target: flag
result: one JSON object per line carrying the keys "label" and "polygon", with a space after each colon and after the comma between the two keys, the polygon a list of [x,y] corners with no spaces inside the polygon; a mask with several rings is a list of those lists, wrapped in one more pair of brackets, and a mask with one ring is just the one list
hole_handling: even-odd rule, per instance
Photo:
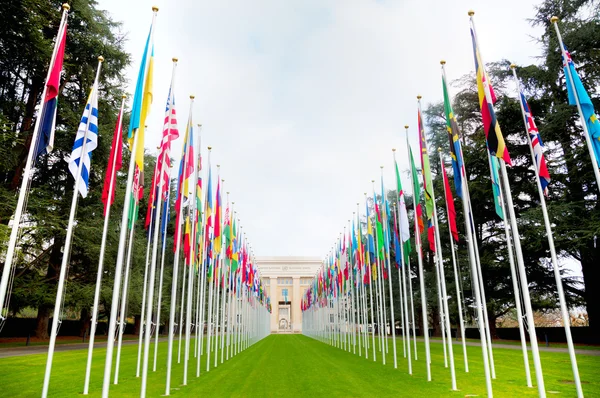
{"label": "flag", "polygon": [[41,110],[39,114],[40,120],[38,138],[36,145],[36,156],[48,153],[53,149],[58,95],[60,84],[60,77],[62,72],[65,46],[66,42],[67,28],[66,19],[61,31],[60,27],[55,46],[57,46],[56,54],[50,65],[50,72],[46,84],[46,93],[42,103]]}
{"label": "flag", "polygon": [[[179,236],[180,223],[183,223],[183,208],[186,202],[182,202],[182,195],[185,200],[189,197],[189,180],[194,171],[193,142],[193,135],[192,116],[190,113],[188,120],[186,131],[184,137],[182,156],[180,162],[175,203],[175,210],[178,215],[175,225],[175,239],[178,240]],[[176,241],[172,250],[176,251],[177,243]]]}
{"label": "flag", "polygon": [[495,156],[504,160],[508,165],[512,165],[509,153],[507,148],[498,122],[494,110],[493,106],[496,101],[496,97],[482,62],[475,36],[473,29],[471,29],[471,33],[473,46],[479,102],[482,116],[484,130],[487,142],[488,149],[491,155]]}
{"label": "flag", "polygon": [[422,207],[420,197],[420,186],[417,172],[411,148],[409,148],[410,161],[411,165],[411,170],[413,186],[413,191],[414,199],[416,204],[415,213],[415,222],[418,226],[419,236],[424,230],[424,224],[423,220]]}
{"label": "flag", "polygon": [[[89,178],[91,163],[91,152],[97,147],[98,143],[98,82],[97,79],[94,83],[87,102],[78,128],[68,166],[70,172],[77,181],[78,176],[81,171],[81,180],[78,186],[79,191],[84,199],[87,195],[89,186]],[[80,162],[84,162],[81,167]],[[84,138],[85,140],[85,149],[84,146]]]}
{"label": "flag", "polygon": [[140,171],[142,173],[144,169],[144,153],[145,131],[145,122],[153,100],[153,76],[154,54],[154,47],[152,47],[151,55],[148,64],[148,69],[146,78],[146,82],[144,86],[144,92],[141,111],[141,121],[136,134],[138,134],[138,144],[136,149],[135,158],[136,166]]}
{"label": "flag", "polygon": [[425,201],[426,215],[428,220],[432,219],[434,206],[433,199],[433,181],[431,175],[430,167],[424,128],[420,108],[418,111],[418,124],[420,143],[423,186],[425,197]]}
{"label": "flag", "polygon": [[221,238],[222,240],[221,233],[221,204],[220,185],[220,181],[218,181],[216,193],[215,215],[214,220],[214,247],[218,255],[221,251]]}
{"label": "flag", "polygon": [[444,109],[446,121],[446,128],[448,133],[451,158],[454,176],[454,183],[457,194],[462,199],[462,175],[463,163],[461,145],[459,138],[459,133],[460,133],[456,119],[452,109],[452,105],[450,100],[444,75],[442,75],[444,102]]}
{"label": "flag", "polygon": [[[104,183],[102,197],[102,201],[104,205],[104,215],[106,215],[108,206],[112,205],[114,202],[116,186],[116,172],[122,168],[122,127],[123,107],[121,107],[116,124],[109,158]],[[111,183],[112,185],[112,191],[111,188]]]}
{"label": "flag", "polygon": [[534,119],[523,92],[520,92],[521,101],[525,114],[527,124],[527,128],[536,162],[535,167],[537,168],[543,193],[547,195],[547,189],[550,179],[549,172],[547,168],[546,161],[542,150],[543,144],[541,137],[535,123]]}
{"label": "flag", "polygon": [[[596,113],[592,102],[581,81],[569,52],[564,48],[567,60],[563,59],[563,63],[565,76],[567,76],[567,65],[570,70],[574,86],[573,88],[570,81],[567,77],[566,80],[568,94],[569,104],[575,106],[577,105],[577,100],[578,98],[589,134],[597,164],[600,168],[600,122]],[[575,93],[576,92],[577,99],[576,100]]]}
{"label": "flag", "polygon": [[454,201],[450,187],[449,181],[446,172],[445,168],[442,163],[442,172],[444,181],[446,201],[448,222],[450,227],[451,233],[455,241],[458,242],[458,232],[456,222],[456,212],[454,204]]}
{"label": "flag", "polygon": [[133,144],[133,137],[134,131],[142,126],[143,128],[143,121],[141,116],[144,93],[144,84],[146,81],[146,71],[148,67],[148,53],[150,46],[150,41],[152,37],[152,26],[151,27],[147,39],[144,50],[136,83],[136,87],[132,106],[128,136],[130,148]]}
{"label": "flag", "polygon": [[169,174],[171,166],[170,153],[172,141],[176,140],[179,136],[175,103],[175,98],[172,83],[170,88],[166,106],[162,140],[161,143],[157,166],[158,167],[159,179],[165,198],[170,184]]}
{"label": "flag", "polygon": [[179,137],[175,106],[175,99],[173,91],[172,81],[168,96],[165,113],[165,118],[163,128],[163,134],[158,157],[156,163],[149,196],[145,227],[149,227],[151,216],[151,212],[155,211],[158,192],[162,189],[163,202],[166,198],[170,187],[170,177],[171,161],[170,156],[171,142]]}
{"label": "flag", "polygon": [[[402,250],[404,254],[406,260],[410,254],[411,250],[410,241],[410,230],[405,200],[405,195],[404,191],[402,187],[400,175],[398,170],[398,166],[394,158],[398,196],[399,218],[399,222],[400,238],[402,242]],[[395,231],[395,240],[394,245],[398,244],[400,243],[395,241],[398,240],[398,235]],[[398,254],[396,251],[396,261],[398,261]],[[415,196],[415,200],[418,198]]]}
{"label": "flag", "polygon": [[498,216],[503,220],[504,220],[503,208],[502,208],[500,192],[500,186],[499,175],[498,171],[499,167],[498,160],[493,156],[489,156],[489,164],[491,172],[491,177],[494,199],[495,206],[495,210]]}

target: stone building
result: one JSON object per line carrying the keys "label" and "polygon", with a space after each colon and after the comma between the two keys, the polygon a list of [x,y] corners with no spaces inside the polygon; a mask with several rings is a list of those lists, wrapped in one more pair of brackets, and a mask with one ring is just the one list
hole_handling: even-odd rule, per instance
{"label": "stone building", "polygon": [[305,292],[311,284],[317,271],[322,263],[322,259],[313,257],[256,257],[256,265],[260,272],[261,277],[272,303],[271,328],[271,333],[300,333],[302,328],[301,300]]}

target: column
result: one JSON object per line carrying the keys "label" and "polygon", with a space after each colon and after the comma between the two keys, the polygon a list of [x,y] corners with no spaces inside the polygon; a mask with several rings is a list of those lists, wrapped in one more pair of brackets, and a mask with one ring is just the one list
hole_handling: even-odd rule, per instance
{"label": "column", "polygon": [[301,307],[300,284],[300,276],[293,276],[293,285],[290,310],[291,312],[291,319],[293,327],[292,332],[301,332]]}
{"label": "column", "polygon": [[270,277],[270,292],[272,310],[271,319],[271,332],[274,333],[278,332],[279,302],[277,281],[277,277]]}

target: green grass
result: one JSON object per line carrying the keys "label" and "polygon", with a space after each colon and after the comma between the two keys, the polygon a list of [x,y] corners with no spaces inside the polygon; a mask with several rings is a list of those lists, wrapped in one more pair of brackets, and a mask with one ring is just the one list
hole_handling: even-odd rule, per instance
{"label": "green grass", "polygon": [[[188,386],[181,386],[183,365],[174,363],[171,395],[176,396],[241,397],[381,397],[418,396],[437,397],[446,396],[463,397],[471,394],[485,397],[485,384],[482,369],[480,347],[468,347],[470,373],[465,374],[460,346],[455,346],[458,392],[451,392],[449,370],[444,368],[442,345],[436,343],[432,344],[432,382],[426,382],[423,344],[419,343],[419,360],[413,362],[413,376],[408,376],[406,360],[402,356],[402,343],[398,341],[398,369],[394,369],[390,341],[387,366],[381,364],[381,353],[377,352],[377,363],[301,335],[271,335],[210,372],[205,372],[206,360],[202,358],[202,373],[200,378],[195,378],[195,360],[190,361]],[[1,396],[36,397],[40,395],[46,354],[0,359]],[[50,397],[79,397],[82,393],[86,356],[86,350],[56,352],[50,388]],[[493,383],[495,397],[516,397],[537,396],[537,388],[526,388],[520,350],[494,349],[497,378]],[[558,391],[562,397],[576,397],[574,386],[564,381],[572,379],[568,355],[563,353],[541,352],[547,391]],[[135,378],[137,344],[123,347],[120,384],[111,386],[111,396],[126,397],[138,397],[141,381]],[[600,371],[600,356],[579,355],[578,359],[584,391],[587,397],[600,396],[600,382],[596,376]],[[159,343],[159,370],[149,375],[148,396],[156,397],[164,394],[166,363],[166,343]],[[91,398],[100,396],[105,349],[98,349],[95,356],[90,393]]]}

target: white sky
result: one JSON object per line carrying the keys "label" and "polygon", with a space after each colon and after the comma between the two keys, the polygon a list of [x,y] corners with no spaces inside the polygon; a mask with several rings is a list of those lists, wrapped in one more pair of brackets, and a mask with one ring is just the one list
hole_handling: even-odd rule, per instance
{"label": "white sky", "polygon": [[[256,256],[290,255],[325,256],[360,203],[364,210],[364,192],[372,193],[371,179],[379,181],[380,165],[385,165],[385,182],[390,189],[394,183],[391,147],[397,148],[400,168],[407,169],[404,124],[410,125],[411,142],[416,148],[416,94],[422,95],[424,104],[442,100],[440,60],[445,58],[448,80],[453,80],[474,69],[467,11],[474,8],[482,54],[486,63],[506,58],[516,63],[533,63],[540,52],[532,38],[540,34],[529,26],[526,19],[534,16],[534,2],[527,0],[506,0],[499,2],[426,0],[416,1],[274,1],[98,0],[99,8],[108,10],[114,20],[123,22],[123,32],[128,34],[126,49],[134,57],[131,67],[126,71],[132,93],[152,15],[151,5],[159,6],[155,37],[154,105],[148,121],[146,148],[154,152],[160,140],[173,57],[179,57],[175,86],[179,125],[182,133],[188,116],[189,94],[195,94],[194,123],[203,123],[202,142],[204,160],[207,146],[212,146],[213,172],[220,163],[222,177]],[[179,139],[174,145],[174,157],[178,160],[182,145]]]}

